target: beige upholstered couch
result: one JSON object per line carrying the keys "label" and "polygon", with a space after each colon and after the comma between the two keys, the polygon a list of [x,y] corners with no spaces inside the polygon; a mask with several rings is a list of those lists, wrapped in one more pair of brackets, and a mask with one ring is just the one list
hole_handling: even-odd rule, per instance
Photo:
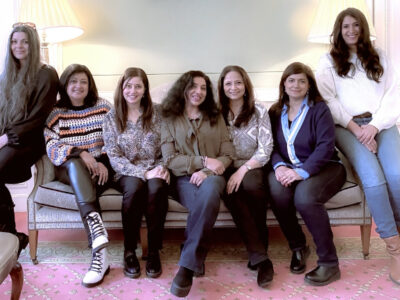
{"label": "beige upholstered couch", "polygon": [[[36,256],[39,230],[49,229],[84,228],[82,223],[71,187],[56,181],[54,174],[54,168],[47,156],[43,156],[36,164],[35,184],[27,204],[30,250],[32,262],[37,263]],[[352,172],[344,158],[347,171],[347,181],[340,192],[331,199],[327,204],[328,211],[332,225],[358,225],[361,229],[361,235],[362,251],[365,257],[368,255],[371,230],[371,217],[365,202],[363,192],[357,184]],[[108,189],[100,198],[103,219],[107,228],[122,228],[120,208],[121,210],[122,197],[120,193],[113,189]],[[165,224],[165,228],[181,228],[186,226],[187,210],[176,201],[169,198],[169,209]],[[214,227],[231,227],[235,226],[229,213],[221,200],[220,212]],[[277,91],[273,89],[255,89],[256,97],[262,101],[261,103],[268,107],[273,102],[268,102],[269,99],[276,99]],[[154,102],[160,103],[172,84],[168,83],[151,90],[151,95]],[[147,251],[147,235],[144,221],[141,232],[141,244],[144,255]],[[278,225],[278,224],[270,208],[267,213],[267,225]],[[100,93],[104,98],[112,99],[112,93]]]}
{"label": "beige upholstered couch", "polygon": [[[60,229],[83,228],[82,223],[71,187],[56,181],[54,174],[54,167],[47,156],[43,156],[36,164],[35,184],[33,190],[28,199],[28,219],[30,250],[30,255],[33,263],[37,263],[37,257],[38,231],[48,229]],[[356,183],[352,172],[344,158],[348,176],[346,182],[341,191],[334,196],[327,204],[331,225],[360,225],[362,251],[365,257],[368,255],[371,230],[371,217],[365,202],[362,191]],[[120,208],[121,210],[122,195],[114,189],[107,189],[100,198],[100,202],[104,223],[107,228],[122,228]],[[165,228],[180,228],[186,226],[187,210],[174,200],[169,198],[169,209],[165,224]],[[222,202],[215,227],[233,227],[234,223],[229,212]],[[142,225],[141,236],[141,243],[144,254],[147,250],[147,239],[146,228]],[[270,208],[267,213],[267,225],[278,225],[278,224]]]}

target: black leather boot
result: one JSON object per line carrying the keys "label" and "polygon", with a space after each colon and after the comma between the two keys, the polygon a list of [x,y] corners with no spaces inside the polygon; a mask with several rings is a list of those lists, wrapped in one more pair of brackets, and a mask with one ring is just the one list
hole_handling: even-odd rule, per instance
{"label": "black leather boot", "polygon": [[136,255],[135,251],[129,251],[125,250],[124,253],[124,268],[123,273],[124,271],[125,276],[132,278],[138,278],[140,275],[140,265]]}
{"label": "black leather boot", "polygon": [[162,272],[161,262],[160,260],[159,251],[157,250],[155,251],[150,251],[147,258],[146,267],[146,273],[147,277],[154,278],[156,278],[160,276]]}
{"label": "black leather boot", "polygon": [[189,293],[192,285],[193,279],[193,271],[184,267],[180,267],[176,275],[173,280],[170,291],[174,295],[178,297],[186,297]]}
{"label": "black leather boot", "polygon": [[328,284],[336,280],[340,279],[340,270],[338,265],[334,266],[319,266],[305,275],[305,282],[311,285],[316,286],[323,286]]}
{"label": "black leather boot", "polygon": [[290,265],[290,271],[295,274],[300,274],[304,272],[306,268],[306,261],[310,253],[309,247],[305,246],[304,248],[300,250],[294,251],[293,252]]}

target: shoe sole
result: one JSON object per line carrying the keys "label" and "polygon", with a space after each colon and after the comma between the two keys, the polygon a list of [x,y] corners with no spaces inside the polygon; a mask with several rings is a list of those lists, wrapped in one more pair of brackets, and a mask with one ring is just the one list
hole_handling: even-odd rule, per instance
{"label": "shoe sole", "polygon": [[[290,272],[294,274],[301,274],[305,272],[306,270],[306,264],[303,269],[299,270],[297,270],[297,271],[290,268]],[[310,249],[308,248],[307,252],[305,254],[305,259],[306,261],[309,256],[310,254]]]}
{"label": "shoe sole", "polygon": [[146,276],[150,278],[157,278],[162,274],[162,270],[161,270],[158,272],[148,272],[146,269]]}
{"label": "shoe sole", "polygon": [[339,271],[328,280],[323,282],[317,282],[310,280],[306,278],[304,278],[304,281],[308,284],[314,286],[324,286],[329,284],[332,283],[332,282],[340,279],[341,275],[340,271]]}
{"label": "shoe sole", "polygon": [[82,284],[84,287],[91,288],[96,286],[102,283],[106,275],[108,275],[110,271],[110,265],[105,272],[101,280],[97,282],[93,283],[86,283],[82,282]]}
{"label": "shoe sole", "polygon": [[140,271],[137,273],[132,273],[134,274],[125,271],[125,269],[123,272],[125,276],[131,278],[135,279],[139,277],[140,277],[141,273]]}
{"label": "shoe sole", "polygon": [[266,282],[265,282],[261,284],[258,284],[258,286],[262,288],[266,288],[269,287],[273,280],[271,280]]}
{"label": "shoe sole", "polygon": [[176,285],[173,281],[170,290],[170,292],[174,295],[178,297],[185,297],[189,294],[191,287],[191,285],[187,287],[181,287],[177,285]]}
{"label": "shoe sole", "polygon": [[391,281],[398,285],[400,285],[400,281],[394,279],[391,275],[390,273],[389,275],[389,279],[390,277]]}

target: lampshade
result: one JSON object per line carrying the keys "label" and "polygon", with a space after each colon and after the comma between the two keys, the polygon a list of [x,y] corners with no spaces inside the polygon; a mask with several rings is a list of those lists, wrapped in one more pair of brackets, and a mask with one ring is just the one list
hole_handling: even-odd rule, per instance
{"label": "lampshade", "polygon": [[369,26],[370,34],[370,39],[375,41],[376,37],[375,29],[371,20],[367,6],[364,0],[320,0],[318,6],[310,32],[308,36],[308,41],[317,43],[321,43],[330,44],[330,38],[337,15],[342,11],[350,7],[358,8],[365,16],[367,20]]}
{"label": "lampshade", "polygon": [[78,37],[84,32],[81,26],[67,0],[22,0],[18,20],[20,22],[31,22],[35,23],[38,33],[42,40],[42,42],[49,43],[56,43],[72,39]]}

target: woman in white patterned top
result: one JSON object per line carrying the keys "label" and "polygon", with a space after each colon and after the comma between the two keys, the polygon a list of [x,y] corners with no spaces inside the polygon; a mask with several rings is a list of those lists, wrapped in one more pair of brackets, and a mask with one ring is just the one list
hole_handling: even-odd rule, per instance
{"label": "woman in white patterned top", "polygon": [[136,278],[140,276],[140,266],[135,252],[138,240],[142,218],[145,214],[148,231],[149,252],[146,264],[146,276],[153,278],[159,277],[162,273],[159,251],[162,246],[162,236],[165,218],[168,206],[167,191],[167,184],[170,178],[168,170],[163,165],[160,144],[160,137],[161,121],[158,107],[153,107],[149,91],[149,85],[146,73],[141,68],[127,68],[120,80],[115,93],[114,102],[115,107],[107,115],[103,124],[104,148],[116,173],[115,178],[123,194],[122,212],[122,219],[124,235],[124,273],[127,277]]}
{"label": "woman in white patterned top", "polygon": [[227,181],[226,195],[223,200],[231,213],[234,221],[246,245],[249,257],[249,262],[248,266],[252,269],[258,269],[257,281],[259,286],[265,287],[273,280],[273,266],[267,255],[268,241],[268,233],[266,223],[266,208],[267,198],[263,167],[269,160],[273,145],[270,120],[267,110],[262,105],[256,104],[252,84],[245,70],[238,66],[228,66],[223,69],[218,82],[218,91],[222,113],[232,138],[235,152],[235,158],[232,166],[225,172]]}

